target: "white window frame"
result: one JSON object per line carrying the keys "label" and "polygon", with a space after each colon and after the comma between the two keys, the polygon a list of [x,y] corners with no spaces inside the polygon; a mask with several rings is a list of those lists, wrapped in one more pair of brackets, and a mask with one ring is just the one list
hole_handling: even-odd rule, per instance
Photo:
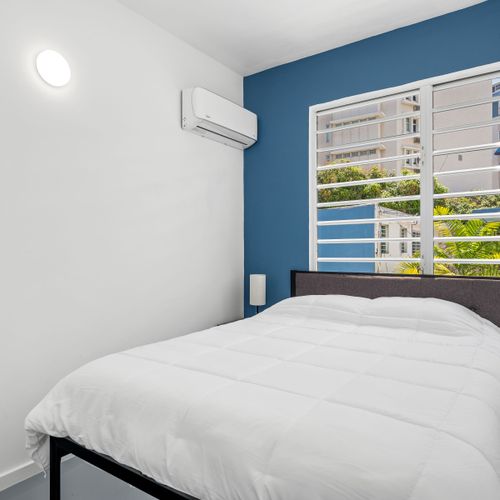
{"label": "white window frame", "polygon": [[433,156],[437,154],[431,148],[424,145],[432,145],[433,137],[433,111],[432,102],[434,86],[447,84],[451,86],[460,85],[460,80],[477,77],[480,79],[488,74],[500,71],[500,62],[498,62],[413,82],[403,85],[346,97],[315,105],[309,107],[309,270],[317,270],[317,230],[318,226],[317,215],[317,168],[316,164],[317,156],[317,135],[316,122],[318,113],[324,113],[333,108],[352,105],[356,107],[366,101],[376,102],[386,100],[392,96],[395,98],[416,92],[420,93],[419,102],[421,107],[420,134],[422,145],[420,171],[421,193],[421,200],[420,229],[421,233],[420,260],[423,274],[434,274],[434,252],[433,183],[434,173],[432,168],[426,168],[427,165],[433,166]]}

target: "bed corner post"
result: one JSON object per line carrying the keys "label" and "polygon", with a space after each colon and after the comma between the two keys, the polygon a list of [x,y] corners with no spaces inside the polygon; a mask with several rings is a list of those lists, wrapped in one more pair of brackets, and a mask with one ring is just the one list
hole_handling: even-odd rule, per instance
{"label": "bed corner post", "polygon": [[295,270],[291,270],[290,273],[290,296],[292,297],[296,296],[296,275],[297,271]]}
{"label": "bed corner post", "polygon": [[65,453],[63,451],[58,445],[57,438],[50,436],[50,460],[49,483],[50,492],[49,496],[50,500],[61,500],[61,483],[60,479],[61,465],[61,460]]}

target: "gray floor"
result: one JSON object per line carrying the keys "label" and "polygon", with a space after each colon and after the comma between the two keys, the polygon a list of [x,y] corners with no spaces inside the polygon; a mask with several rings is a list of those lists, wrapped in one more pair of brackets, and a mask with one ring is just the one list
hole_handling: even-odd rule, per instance
{"label": "gray floor", "polygon": [[[62,463],[62,500],[152,500],[151,496],[147,495],[76,458],[73,458]],[[48,483],[48,477],[44,478],[43,474],[39,474],[0,493],[0,500],[48,500],[49,496]]]}

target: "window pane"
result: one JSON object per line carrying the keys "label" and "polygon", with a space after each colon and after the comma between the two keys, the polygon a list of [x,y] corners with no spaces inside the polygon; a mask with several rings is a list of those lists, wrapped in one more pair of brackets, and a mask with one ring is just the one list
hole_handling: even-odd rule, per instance
{"label": "window pane", "polygon": [[[362,104],[358,106],[350,106],[320,113],[317,118],[317,130],[323,130],[329,128],[336,128],[354,125],[369,125],[370,121],[398,116],[407,113],[418,112],[420,108],[418,92],[404,96],[399,96],[394,98],[390,98],[382,102],[374,103]],[[392,123],[389,127],[393,127]]]}
{"label": "window pane", "polygon": [[[447,274],[471,276],[499,276],[500,262],[500,241],[496,241],[500,233],[500,217],[489,215],[500,211],[500,144],[486,149],[436,155],[434,159],[435,193],[464,193],[473,192],[474,196],[462,196],[448,197],[434,200],[434,257],[434,273]],[[496,143],[500,138],[500,127],[497,102],[487,103],[442,112],[434,113],[434,128],[440,130],[447,128],[489,123],[489,126],[475,126],[452,132],[434,134],[434,150],[441,150]],[[434,91],[434,106],[450,106],[481,100],[495,100],[500,94],[500,81],[497,77]]]}
{"label": "window pane", "polygon": [[472,190],[487,189],[496,189],[500,187],[500,150],[494,149],[443,155],[434,157],[434,172],[437,177],[438,182],[443,185],[447,192],[460,192]]}
{"label": "window pane", "polygon": [[500,265],[498,264],[489,265],[467,264],[448,264],[434,263],[434,274],[443,275],[468,276],[500,277]]}
{"label": "window pane", "polygon": [[[377,200],[373,203],[379,203],[385,207],[404,212],[404,215],[412,215],[419,212],[419,200],[414,198],[419,196],[420,190],[420,184],[419,180],[411,180],[407,181],[379,183],[339,188],[331,188],[323,189],[318,192],[318,203],[334,203],[328,207],[337,206],[342,206],[353,205],[347,201],[363,200],[363,205],[368,203],[372,200]],[[390,198],[389,202],[383,202],[383,198]]]}
{"label": "window pane", "polygon": [[[489,123],[498,125],[499,119],[498,110],[498,103],[493,104],[484,104],[477,106],[464,108],[450,111],[435,113],[433,121],[434,130],[441,133],[448,129],[463,127],[470,127],[472,131],[474,126]],[[488,140],[492,138],[494,142],[498,140],[498,136],[493,128],[492,134],[484,132],[480,135],[480,140],[488,139],[485,142],[477,142],[477,144],[483,144],[492,141]],[[441,149],[437,147],[434,149]]]}
{"label": "window pane", "polygon": [[[420,111],[419,94],[415,93],[390,97],[374,103],[346,107],[318,114],[317,129],[329,131],[317,134],[317,149],[317,162],[318,167],[333,166],[317,172],[318,196],[318,269],[329,271],[374,272],[401,272],[401,265],[413,257],[411,234],[419,229],[421,148],[420,143]],[[353,221],[350,225],[340,221]],[[387,202],[381,202],[385,198],[392,200]]]}
{"label": "window pane", "polygon": [[[401,139],[397,141],[383,142],[365,147],[348,148],[348,147],[333,151],[317,152],[317,163],[319,167],[330,165],[339,165],[346,164],[357,165],[367,171],[371,170],[376,165],[397,175],[401,175],[401,172],[405,169],[415,170],[420,168],[420,155],[421,149],[419,138]],[[386,160],[386,158],[398,157],[398,160]]]}
{"label": "window pane", "polygon": [[[325,239],[375,238],[375,224],[372,222],[365,224],[352,224],[328,226],[318,226],[318,240]],[[340,244],[318,245],[318,258],[373,258],[375,253],[374,243],[366,243],[354,244]],[[345,208],[318,209],[318,222],[360,219],[371,219],[375,217],[375,207],[371,205]],[[318,262],[318,270],[326,271],[349,272],[375,272],[374,262]]]}
{"label": "window pane", "polygon": [[326,124],[326,129],[333,131],[317,134],[317,144],[318,148],[327,148],[331,146],[336,146],[374,140],[374,139],[413,134],[420,132],[420,122],[419,117],[412,117],[406,118],[401,118],[381,123],[372,124],[368,121],[354,127],[344,128],[342,124],[348,122],[340,122],[339,126],[334,123]]}
{"label": "window pane", "polygon": [[[499,106],[497,101],[500,97],[500,74],[487,79],[449,88],[440,89],[439,87],[433,92],[433,105],[436,110],[445,107],[458,106],[458,109],[446,110],[434,113],[433,125],[435,130],[441,130],[446,128],[470,125],[494,120],[499,118]],[[477,102],[478,100],[483,103],[462,107],[464,104]]]}
{"label": "window pane", "polygon": [[[420,133],[420,123],[418,95],[412,95],[405,97],[400,97],[374,104],[364,105],[320,115],[317,119],[318,130],[333,130],[330,132],[317,134],[317,148],[330,150],[319,152],[318,161],[318,166],[344,161],[362,161],[399,156],[403,154],[414,154],[420,151],[420,137],[411,137],[405,138],[404,135],[411,135]],[[371,143],[364,145],[355,145],[364,142]],[[397,136],[399,139],[386,140]],[[410,151],[403,150],[406,146]]]}
{"label": "window pane", "polygon": [[448,84],[440,85],[434,88],[434,107],[439,108],[457,104],[465,104],[495,95],[500,91],[500,73],[493,73],[478,80],[472,79],[464,80],[463,84],[449,86]]}
{"label": "window pane", "polygon": [[333,165],[337,168],[344,168],[353,166],[362,169],[367,175],[373,170],[376,172],[381,169],[383,176],[396,175],[402,175],[406,169],[412,173],[419,173],[420,169],[421,161],[419,152],[419,148],[410,148],[405,147],[401,149],[403,155],[400,160],[388,161],[380,160],[375,162],[371,162],[367,164],[361,163],[362,159],[347,158],[343,159],[335,159],[330,161],[327,154],[323,153],[318,153],[318,166],[322,166]]}
{"label": "window pane", "polygon": [[461,130],[443,133],[438,134],[434,136],[434,150],[441,150],[453,148],[460,148],[469,146],[482,145],[499,142],[499,135],[500,125],[496,123],[485,126],[478,127],[473,129]]}
{"label": "window pane", "polygon": [[[495,242],[495,238],[500,236],[500,216],[492,215],[500,212],[500,195],[479,195],[471,196],[453,197],[434,201],[434,214],[439,220],[434,221],[434,237],[439,239],[434,241],[434,258],[439,259],[481,259],[492,260],[500,259],[500,240]],[[491,276],[498,275],[498,268],[500,260],[498,264],[435,262],[435,273],[474,276]],[[456,186],[456,189],[465,190],[472,187],[470,184],[473,178],[469,178],[460,186]],[[486,240],[476,242],[477,238]]]}
{"label": "window pane", "polygon": [[[406,213],[381,204],[336,208],[319,209],[317,213],[319,225],[317,234],[318,242],[326,240],[349,240],[349,243],[340,243],[318,244],[318,270],[325,271],[348,272],[367,272],[398,273],[405,272],[420,273],[420,267],[419,263],[407,262],[411,258],[419,259],[420,244],[419,240],[413,243],[407,241],[406,248],[402,250],[400,241],[390,241],[366,242],[354,243],[352,239],[381,238],[392,238],[410,235],[418,240],[420,236],[419,203],[412,207],[413,216]],[[324,262],[324,258],[344,259],[344,261]],[[373,262],[361,262],[353,260],[358,258],[373,259]],[[386,223],[372,219],[388,219]],[[366,223],[358,223],[364,219],[368,219]],[[323,225],[333,221],[334,225]],[[350,225],[347,221],[354,221]],[[337,224],[343,221],[348,223]]]}

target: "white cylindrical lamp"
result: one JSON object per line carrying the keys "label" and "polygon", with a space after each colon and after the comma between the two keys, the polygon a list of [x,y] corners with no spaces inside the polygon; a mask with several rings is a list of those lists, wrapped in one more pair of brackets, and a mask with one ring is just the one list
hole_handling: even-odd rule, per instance
{"label": "white cylindrical lamp", "polygon": [[259,311],[259,306],[262,306],[266,304],[266,274],[250,274],[250,305],[256,306],[257,314]]}

